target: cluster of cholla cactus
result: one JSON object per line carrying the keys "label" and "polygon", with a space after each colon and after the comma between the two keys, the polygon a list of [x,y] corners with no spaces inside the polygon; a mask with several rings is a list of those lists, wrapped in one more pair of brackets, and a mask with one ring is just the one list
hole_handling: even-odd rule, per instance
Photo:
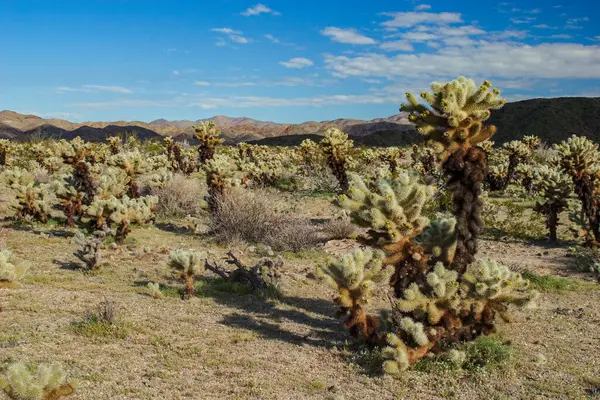
{"label": "cluster of cholla cactus", "polygon": [[[509,305],[523,306],[538,295],[520,275],[493,261],[470,263],[464,271],[452,267],[457,254],[457,224],[455,218],[444,218],[431,222],[421,214],[424,206],[433,197],[433,187],[419,183],[419,176],[404,173],[394,180],[381,179],[373,185],[368,185],[357,176],[353,175],[348,193],[339,197],[339,205],[348,211],[354,222],[369,229],[362,242],[382,250],[377,252],[360,252],[330,260],[318,269],[339,290],[336,299],[340,314],[347,316],[345,324],[352,334],[373,345],[385,347],[385,354],[389,358],[384,367],[387,372],[394,373],[404,369],[431,351],[442,352],[449,343],[459,343],[493,331],[496,315],[506,319]],[[391,312],[380,316],[368,315],[364,309],[378,282],[385,282],[392,287],[395,297]]]}
{"label": "cluster of cholla cactus", "polygon": [[177,274],[177,278],[182,280],[184,284],[184,291],[182,297],[184,299],[188,299],[194,296],[195,292],[195,278],[204,271],[204,267],[207,256],[207,252],[197,252],[190,250],[175,250],[169,256],[168,264]]}
{"label": "cluster of cholla cactus", "polygon": [[182,149],[181,145],[175,141],[172,137],[168,136],[163,139],[163,144],[166,151],[167,159],[172,170],[174,171],[183,173],[187,175],[195,171],[197,167],[196,157],[189,151]]}
{"label": "cluster of cholla cactus", "polygon": [[101,262],[101,249],[106,233],[106,232],[98,230],[93,232],[92,236],[88,237],[83,232],[79,231],[74,235],[74,240],[78,247],[74,254],[79,260],[83,262],[87,270],[93,271],[99,269]]}
{"label": "cluster of cholla cactus", "polygon": [[157,196],[146,196],[138,198],[130,198],[126,195],[121,198],[112,196],[107,199],[96,198],[90,205],[85,208],[83,216],[81,220],[85,223],[92,223],[91,228],[107,232],[111,230],[112,226],[116,224],[115,239],[117,243],[122,244],[131,230],[131,225],[136,224],[146,224],[154,221],[156,208],[158,201]]}
{"label": "cluster of cholla cactus", "polygon": [[516,167],[525,162],[526,162],[529,157],[531,157],[531,148],[525,143],[521,141],[516,140],[505,143],[502,148],[505,150],[508,155],[508,162],[506,179],[504,183],[500,189],[505,189],[509,185],[511,181],[515,179],[515,172]]}
{"label": "cluster of cholla cactus", "polygon": [[435,146],[442,164],[443,170],[448,177],[448,188],[453,192],[454,214],[457,218],[457,248],[452,268],[460,272],[464,272],[468,264],[472,263],[477,249],[477,238],[483,228],[481,216],[482,203],[480,197],[483,183],[487,174],[486,154],[478,145],[490,138],[497,129],[493,126],[483,124],[491,116],[491,110],[500,109],[507,101],[499,97],[500,93],[498,89],[491,90],[491,82],[485,81],[479,88],[473,80],[461,77],[448,83],[432,83],[431,88],[434,93],[424,92],[420,95],[428,105],[420,104],[412,93],[407,93],[408,104],[402,104],[400,110],[410,112],[409,119],[418,126],[418,131],[431,143]]}
{"label": "cluster of cholla cactus", "polygon": [[533,170],[532,183],[532,187],[539,197],[534,209],[546,216],[546,224],[549,231],[549,239],[555,241],[557,238],[557,228],[559,220],[559,214],[563,211],[568,208],[568,200],[573,190],[571,178],[559,169],[552,168],[544,165],[538,167]]}
{"label": "cluster of cholla cactus", "polygon": [[253,145],[243,143],[238,145],[239,153],[235,159],[237,168],[244,176],[246,181],[262,186],[272,185],[286,175],[293,176],[296,169],[294,164],[291,162],[292,158],[284,149],[276,149],[265,146]]}
{"label": "cluster of cholla cactus", "polygon": [[598,145],[586,138],[574,136],[561,143],[554,146],[558,153],[559,157],[557,161],[558,166],[568,175],[571,177],[576,193],[582,205],[582,214],[587,220],[587,229],[586,236],[588,244],[596,246],[600,243],[600,208],[598,202],[598,186],[600,174],[600,153],[598,150]]}
{"label": "cluster of cholla cactus", "polygon": [[335,128],[330,128],[325,131],[324,137],[319,143],[320,148],[326,156],[328,165],[331,169],[333,174],[339,182],[340,190],[343,194],[348,190],[349,186],[348,175],[347,170],[349,165],[352,161],[353,141],[348,139],[348,135],[339,129]]}
{"label": "cluster of cholla cactus", "polygon": [[110,150],[110,154],[114,155],[118,154],[121,150],[122,142],[121,138],[114,136],[116,137],[111,137],[107,138],[107,140]]}
{"label": "cluster of cholla cactus", "polygon": [[398,172],[400,162],[401,162],[405,155],[405,152],[401,149],[394,147],[393,147],[383,149],[379,154],[379,159],[386,164],[391,174],[394,175]]}
{"label": "cluster of cholla cactus", "polygon": [[0,287],[9,286],[23,278],[29,269],[29,265],[24,261],[19,258],[15,257],[11,251],[7,249],[0,249]]}
{"label": "cluster of cholla cactus", "polygon": [[217,146],[225,141],[220,136],[221,132],[213,121],[209,121],[208,123],[200,122],[200,125],[194,127],[195,132],[194,137],[196,139],[200,142],[198,149],[198,163],[201,167],[209,160],[213,159]]}
{"label": "cluster of cholla cactus", "polygon": [[34,368],[21,363],[13,363],[8,368],[4,376],[0,376],[0,387],[6,394],[10,398],[16,400],[55,400],[72,395],[75,391],[75,382],[68,380],[66,374],[61,367],[55,364],[40,364]]}
{"label": "cluster of cholla cactus", "polygon": [[204,170],[206,174],[206,181],[208,188],[208,194],[206,201],[208,208],[211,213],[217,212],[219,199],[223,195],[226,188],[235,185],[237,182],[235,175],[236,171],[232,166],[228,157],[221,155],[217,155],[205,163]]}

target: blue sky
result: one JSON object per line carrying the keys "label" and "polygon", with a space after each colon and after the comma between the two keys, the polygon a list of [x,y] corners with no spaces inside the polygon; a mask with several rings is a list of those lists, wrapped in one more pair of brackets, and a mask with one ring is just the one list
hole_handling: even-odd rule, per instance
{"label": "blue sky", "polygon": [[515,2],[423,0],[317,1],[263,0],[164,1],[152,0],[0,0],[0,49],[0,108],[75,121],[117,120],[196,119],[216,115],[243,116],[280,122],[297,122],[343,118],[368,119],[395,115],[406,91],[423,91],[432,81],[452,79],[461,75],[481,80],[487,77],[511,100],[539,97],[577,96],[600,97],[600,2],[591,0],[524,0]]}

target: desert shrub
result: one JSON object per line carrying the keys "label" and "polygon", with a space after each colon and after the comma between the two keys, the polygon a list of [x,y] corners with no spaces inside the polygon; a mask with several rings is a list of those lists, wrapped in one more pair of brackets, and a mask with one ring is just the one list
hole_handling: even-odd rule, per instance
{"label": "desert shrub", "polygon": [[94,310],[88,310],[82,320],[74,322],[71,327],[72,331],[79,335],[89,337],[110,337],[122,339],[126,338],[129,333],[127,325],[122,323],[117,320],[118,309],[115,303],[108,300],[103,300]]}
{"label": "desert shrub", "polygon": [[323,226],[323,231],[328,238],[335,240],[350,238],[354,235],[356,231],[356,227],[352,223],[351,219],[347,218],[337,218],[329,221]]}
{"label": "desert shrub", "polygon": [[188,215],[197,216],[202,212],[202,207],[201,200],[204,196],[206,191],[199,179],[194,179],[178,173],[173,175],[172,179],[165,184],[162,188],[155,188],[151,192],[158,197],[157,215],[164,218],[169,217],[184,217]]}
{"label": "desert shrub", "polygon": [[218,211],[210,216],[209,225],[217,241],[231,243],[242,241],[254,244],[264,244],[270,246],[275,250],[289,250],[296,251],[312,247],[319,241],[317,229],[304,220],[291,217],[279,211],[279,203],[266,192],[261,190],[251,191],[240,188],[228,188],[218,199]]}

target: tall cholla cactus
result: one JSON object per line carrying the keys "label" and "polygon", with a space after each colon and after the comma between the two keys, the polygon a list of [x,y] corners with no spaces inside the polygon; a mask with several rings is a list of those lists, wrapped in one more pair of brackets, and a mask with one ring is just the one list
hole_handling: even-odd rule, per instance
{"label": "tall cholla cactus", "polygon": [[555,241],[557,238],[557,227],[560,212],[564,211],[568,206],[568,200],[572,193],[573,187],[571,178],[563,172],[544,165],[533,169],[532,184],[533,189],[540,197],[535,206],[535,211],[546,215],[546,224],[549,230],[549,239]]}
{"label": "tall cholla cactus", "polygon": [[477,249],[477,237],[484,227],[480,215],[483,202],[479,199],[487,172],[486,154],[477,145],[489,139],[496,131],[496,127],[483,124],[491,116],[491,110],[500,109],[507,100],[499,98],[500,92],[497,88],[490,91],[492,84],[486,80],[481,86],[477,87],[474,81],[460,76],[458,79],[447,83],[433,83],[431,86],[433,93],[423,92],[420,96],[427,102],[428,106],[419,103],[413,94],[407,93],[408,104],[402,104],[400,109],[410,113],[409,119],[417,125],[419,132],[435,145],[443,163],[442,167],[449,176],[449,188],[453,193],[457,223],[456,228],[458,236],[456,255],[451,268],[463,273],[469,263],[473,262]]}
{"label": "tall cholla cactus", "polygon": [[456,271],[448,270],[440,263],[436,264],[432,271],[427,274],[424,283],[413,283],[396,303],[396,311],[402,316],[397,331],[388,335],[388,347],[384,349],[384,355],[389,359],[384,364],[384,369],[387,373],[396,374],[406,369],[432,349],[449,342],[462,342],[493,331],[496,314],[508,321],[507,309],[512,304],[522,307],[537,299],[538,293],[530,288],[530,283],[518,274],[512,272],[506,267],[494,261],[483,261],[470,266],[461,278]]}
{"label": "tall cholla cactus", "polygon": [[51,211],[51,205],[49,201],[49,196],[48,185],[35,185],[33,174],[25,170],[16,167],[6,171],[2,175],[2,181],[13,191],[14,197],[8,207],[16,213],[16,218],[20,220],[31,217],[43,223],[46,222]]}
{"label": "tall cholla cactus", "polygon": [[7,165],[8,159],[8,153],[10,146],[10,141],[6,139],[0,139],[0,167],[5,166]]}
{"label": "tall cholla cactus", "polygon": [[502,163],[501,164],[490,166],[486,180],[489,185],[489,189],[492,191],[496,191],[505,189],[506,182],[508,181],[508,164]]}
{"label": "tall cholla cactus", "polygon": [[426,202],[433,196],[434,191],[433,187],[420,184],[415,176],[403,173],[397,179],[390,181],[383,179],[378,180],[375,187],[372,191],[358,175],[351,174],[351,185],[346,195],[340,195],[338,204],[349,212],[354,222],[361,226],[369,228],[367,243],[381,248],[386,252],[385,265],[394,265],[395,270],[392,281],[396,294],[400,295],[410,282],[414,280],[415,276],[427,269],[427,260],[422,247],[413,242],[414,238],[422,232],[429,224],[429,220],[420,214]]}
{"label": "tall cholla cactus", "polygon": [[204,271],[204,264],[207,257],[207,252],[197,252],[190,250],[181,250],[181,249],[173,252],[169,255],[168,266],[177,272],[177,277],[183,281],[185,286],[185,290],[183,295],[183,299],[188,299],[194,296],[195,290],[195,278]]}
{"label": "tall cholla cactus", "polygon": [[198,152],[199,153],[198,164],[203,165],[209,160],[213,158],[215,153],[216,147],[224,141],[220,136],[221,132],[216,126],[213,120],[207,123],[201,121],[199,125],[194,127],[195,132],[194,138],[200,141]]}
{"label": "tall cholla cactus", "polygon": [[318,143],[327,158],[327,162],[338,182],[342,193],[348,192],[349,184],[347,170],[348,163],[351,161],[351,153],[353,149],[353,141],[348,139],[348,135],[339,129],[335,128],[330,128],[325,131],[324,138]]}
{"label": "tall cholla cactus", "polygon": [[23,278],[29,269],[29,265],[21,259],[15,257],[9,249],[0,249],[0,287],[9,286],[13,283]]}
{"label": "tall cholla cactus", "polygon": [[503,185],[501,189],[505,189],[508,185],[515,177],[515,170],[521,163],[526,162],[529,157],[531,157],[531,149],[525,143],[521,141],[516,140],[504,143],[503,148],[508,153],[508,157],[509,161],[508,163],[506,180]]}
{"label": "tall cholla cactus", "polygon": [[87,158],[91,158],[92,154],[89,144],[85,143],[79,136],[70,141],[67,141],[63,139],[59,141],[59,151],[63,159],[66,164],[73,165],[81,161],[85,161]]}
{"label": "tall cholla cactus", "polygon": [[598,202],[598,179],[600,175],[600,153],[598,150],[598,145],[586,138],[574,136],[553,147],[558,151],[559,157],[558,164],[572,179],[575,189],[577,195],[582,204],[582,211],[585,215],[588,221],[588,243],[595,245],[600,244],[600,208]]}
{"label": "tall cholla cactus", "polygon": [[218,200],[224,193],[225,188],[231,186],[235,171],[232,167],[231,161],[224,155],[218,155],[207,161],[204,167],[206,175],[206,181],[208,188],[208,195],[207,200],[209,211],[212,213],[216,212],[218,207]]}
{"label": "tall cholla cactus", "polygon": [[340,307],[339,315],[347,316],[345,326],[353,336],[362,337],[372,343],[382,343],[382,337],[379,331],[379,320],[375,317],[366,314],[363,308],[369,301],[377,284],[389,281],[394,268],[385,268],[382,261],[382,254],[366,250],[357,249],[354,253],[348,254],[339,259],[333,258],[329,259],[325,265],[320,265],[318,269],[319,275],[338,291],[338,295],[333,301]]}
{"label": "tall cholla cactus", "polygon": [[5,376],[0,376],[0,387],[11,399],[20,400],[56,400],[73,394],[75,390],[75,381],[67,381],[67,376],[60,366],[52,364],[40,364],[34,369],[29,367],[22,363],[15,363],[9,366]]}

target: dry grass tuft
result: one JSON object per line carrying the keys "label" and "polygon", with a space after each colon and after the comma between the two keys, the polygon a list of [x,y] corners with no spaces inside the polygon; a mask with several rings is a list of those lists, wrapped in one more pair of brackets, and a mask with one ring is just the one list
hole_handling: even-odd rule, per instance
{"label": "dry grass tuft", "polygon": [[157,188],[153,190],[153,194],[159,197],[157,215],[160,217],[184,217],[188,215],[197,216],[202,212],[202,201],[206,191],[199,179],[195,179],[181,174],[175,174],[171,180],[162,188]]}
{"label": "dry grass tuft", "polygon": [[278,251],[297,251],[313,247],[321,241],[316,228],[304,219],[294,218],[279,211],[279,205],[275,199],[266,192],[261,190],[251,191],[239,188],[228,189],[218,200],[217,212],[210,217],[209,225],[217,241],[229,243],[244,242],[255,244],[263,244],[269,246]]}
{"label": "dry grass tuft", "polygon": [[350,238],[356,233],[356,227],[354,226],[349,218],[339,218],[337,219],[333,219],[326,223],[323,228],[323,232],[327,235],[327,237],[333,240],[339,240],[343,239]]}

